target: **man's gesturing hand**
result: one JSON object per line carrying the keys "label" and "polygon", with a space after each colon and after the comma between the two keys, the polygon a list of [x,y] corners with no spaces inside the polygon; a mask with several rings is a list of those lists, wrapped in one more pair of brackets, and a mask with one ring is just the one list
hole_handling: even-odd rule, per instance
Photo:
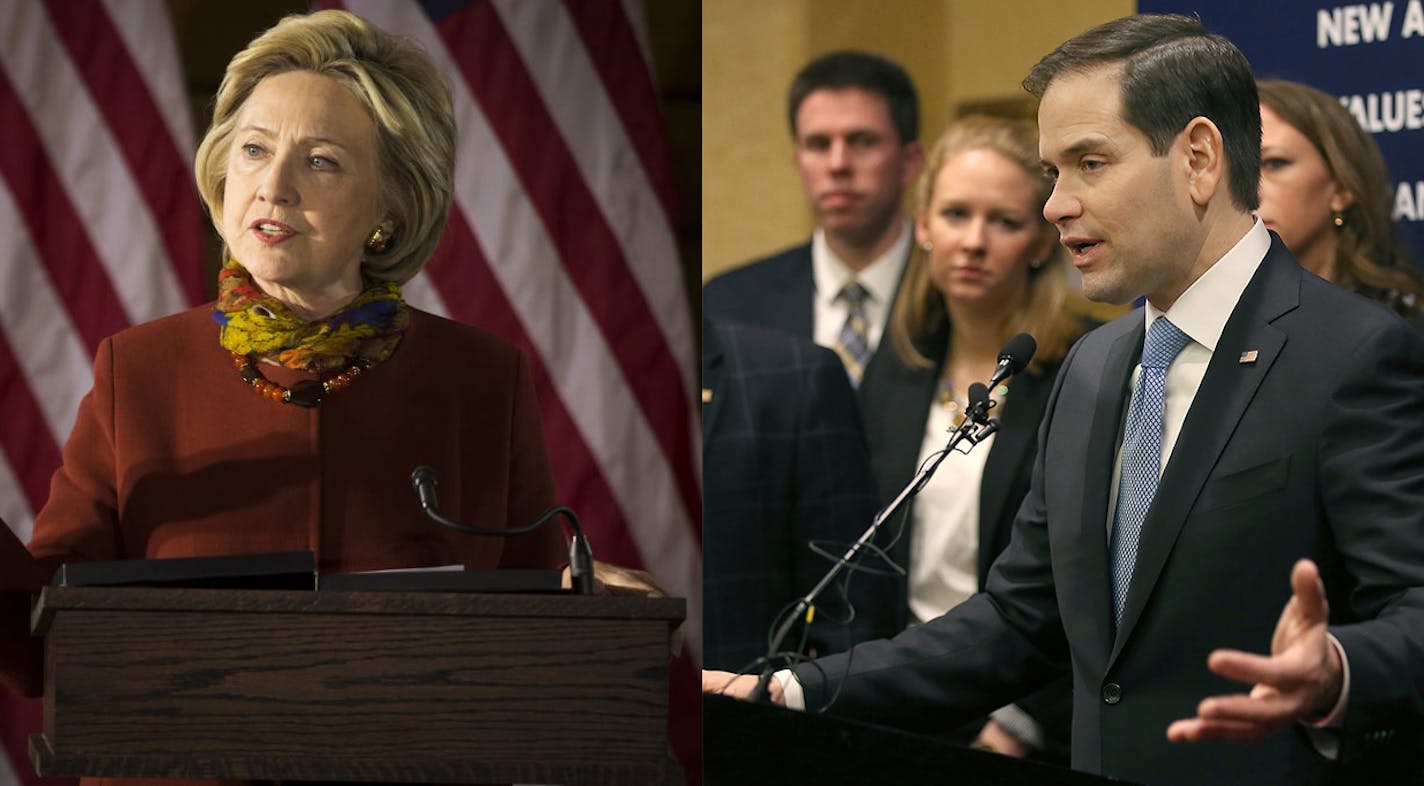
{"label": "man's gesturing hand", "polygon": [[1296,562],[1290,577],[1293,594],[1277,623],[1269,657],[1233,650],[1216,650],[1208,657],[1208,667],[1218,675],[1252,685],[1250,693],[1206,698],[1199,704],[1197,717],[1173,722],[1166,731],[1170,741],[1256,741],[1298,722],[1322,717],[1334,707],[1342,690],[1343,669],[1339,654],[1326,637],[1328,610],[1324,589],[1316,565],[1307,559]]}

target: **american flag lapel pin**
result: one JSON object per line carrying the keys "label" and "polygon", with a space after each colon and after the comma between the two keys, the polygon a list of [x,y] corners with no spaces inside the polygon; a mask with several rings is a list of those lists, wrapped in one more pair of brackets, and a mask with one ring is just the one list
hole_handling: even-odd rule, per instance
{"label": "american flag lapel pin", "polygon": [[1239,364],[1246,365],[1254,364],[1257,360],[1258,356],[1258,350],[1253,349],[1242,352],[1238,360]]}

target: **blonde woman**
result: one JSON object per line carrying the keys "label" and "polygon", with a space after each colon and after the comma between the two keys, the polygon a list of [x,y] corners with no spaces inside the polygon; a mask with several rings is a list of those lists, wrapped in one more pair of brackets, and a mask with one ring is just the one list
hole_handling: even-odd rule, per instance
{"label": "blonde woman", "polygon": [[[1029,368],[990,394],[1003,428],[968,454],[947,459],[910,508],[905,532],[895,540],[890,553],[907,572],[901,604],[905,625],[927,622],[981,589],[989,565],[1008,543],[1012,519],[1028,487],[1037,431],[1057,369],[1071,343],[1091,327],[1072,292],[1057,231],[1041,214],[1052,185],[1040,173],[1036,128],[1027,121],[975,116],[958,120],[934,143],[915,193],[917,250],[907,268],[905,285],[889,324],[897,361],[892,371],[862,387],[873,464],[883,504],[908,483],[923,459],[945,447],[946,430],[961,419],[970,384],[986,380],[995,368],[998,351],[1009,337],[1025,331],[1036,338],[1039,347]],[[1066,758],[1066,729],[1069,710],[1066,686],[1018,707],[998,711],[979,740],[1001,751],[1022,754],[1035,750]]]}

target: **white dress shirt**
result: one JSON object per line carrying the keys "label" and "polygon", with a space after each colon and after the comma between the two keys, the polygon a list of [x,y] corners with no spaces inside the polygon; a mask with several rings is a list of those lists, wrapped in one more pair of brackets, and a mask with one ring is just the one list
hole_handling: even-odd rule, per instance
{"label": "white dress shirt", "polygon": [[859,281],[869,294],[864,305],[867,321],[869,350],[874,353],[883,334],[891,304],[906,264],[913,235],[909,221],[902,218],[899,223],[899,236],[890,248],[858,273],[851,270],[830,248],[823,230],[818,227],[813,234],[811,247],[814,285],[815,285],[813,339],[816,344],[834,349],[848,314],[847,304],[835,298],[851,279]]}
{"label": "white dress shirt", "polygon": [[[985,464],[994,439],[992,435],[968,452],[947,457],[916,497],[912,509],[910,556],[907,581],[910,618],[913,624],[928,622],[974,594],[978,587],[977,567],[979,546],[980,492]],[[931,455],[943,450],[949,439],[953,413],[936,399],[931,404],[919,457],[921,465]]]}

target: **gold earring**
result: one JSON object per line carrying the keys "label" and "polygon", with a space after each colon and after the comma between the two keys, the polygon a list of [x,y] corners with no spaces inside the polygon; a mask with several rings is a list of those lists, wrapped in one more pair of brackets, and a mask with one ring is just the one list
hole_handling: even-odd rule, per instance
{"label": "gold earring", "polygon": [[365,245],[368,251],[375,254],[380,254],[385,252],[390,244],[391,236],[383,226],[378,225],[370,234],[366,240]]}
{"label": "gold earring", "polygon": [[1339,228],[1344,226],[1345,222],[1343,214],[1341,211],[1334,211],[1333,218],[1333,223],[1335,227]]}

